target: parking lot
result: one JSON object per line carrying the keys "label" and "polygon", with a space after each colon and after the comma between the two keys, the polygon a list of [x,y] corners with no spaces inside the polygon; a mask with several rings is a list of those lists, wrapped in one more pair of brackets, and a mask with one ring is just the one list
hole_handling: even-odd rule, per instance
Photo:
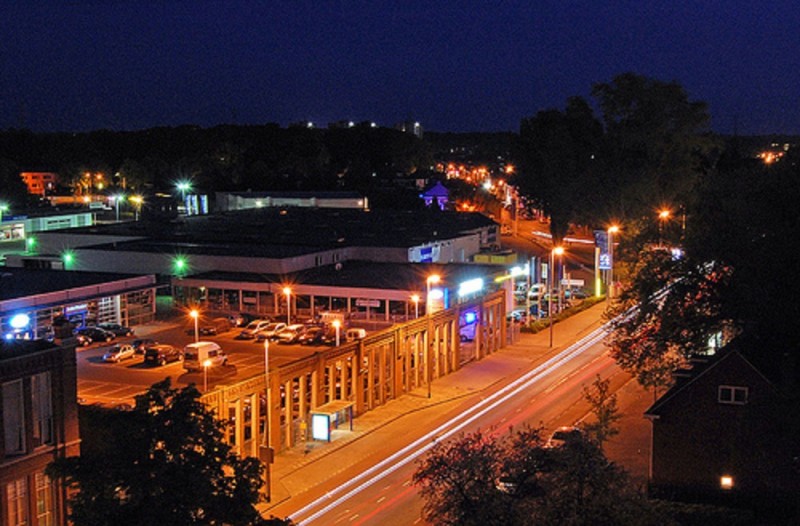
{"label": "parking lot", "polygon": [[[116,363],[103,362],[103,354],[112,346],[118,343],[129,343],[136,339],[145,337],[182,349],[187,344],[195,341],[193,332],[182,322],[166,323],[162,322],[135,328],[134,336],[120,337],[109,343],[96,343],[77,349],[78,397],[82,403],[92,404],[96,403],[112,407],[132,405],[135,395],[142,393],[151,385],[168,377],[180,388],[193,383],[202,391],[205,385],[209,389],[220,383],[226,383],[264,373],[265,363],[265,344],[252,339],[246,340],[236,339],[242,328],[237,328],[212,336],[200,336],[200,340],[217,342],[228,356],[227,365],[211,367],[204,371],[191,372],[184,370],[182,362],[174,362],[161,366],[145,365],[142,354],[136,354],[133,358]],[[269,341],[270,370],[274,370],[283,365],[330,348],[324,345],[309,346],[294,344],[285,344]],[[342,331],[340,343],[344,343],[344,331]]]}

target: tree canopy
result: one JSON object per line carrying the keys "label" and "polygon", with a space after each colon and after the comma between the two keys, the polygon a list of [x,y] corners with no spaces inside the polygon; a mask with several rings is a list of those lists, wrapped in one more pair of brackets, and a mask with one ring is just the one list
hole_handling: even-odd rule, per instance
{"label": "tree canopy", "polygon": [[266,524],[255,508],[263,482],[263,465],[256,458],[238,458],[223,438],[224,425],[199,399],[199,392],[192,386],[179,390],[172,388],[167,379],[150,387],[146,393],[138,396],[132,411],[102,411],[92,415],[92,439],[80,456],[57,460],[48,469],[50,476],[60,478],[70,487],[78,490],[70,500],[70,519],[77,526],[169,524],[174,525],[241,525]]}
{"label": "tree canopy", "polygon": [[706,134],[709,117],[704,103],[690,101],[684,89],[676,83],[655,80],[631,73],[616,76],[611,82],[595,84],[592,91],[595,105],[600,108],[601,116],[596,118],[591,103],[579,97],[569,98],[564,111],[553,109],[541,111],[521,123],[518,157],[521,171],[515,181],[521,192],[550,216],[552,233],[557,240],[566,233],[569,223],[606,224],[611,220],[634,219],[648,215],[662,203],[684,203],[690,198],[692,188],[705,168],[706,156],[713,144]]}

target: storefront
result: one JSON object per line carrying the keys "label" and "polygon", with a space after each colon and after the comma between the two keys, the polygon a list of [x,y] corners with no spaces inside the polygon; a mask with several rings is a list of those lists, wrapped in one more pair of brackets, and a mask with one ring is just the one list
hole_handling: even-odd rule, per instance
{"label": "storefront", "polygon": [[142,276],[4,267],[0,275],[3,285],[0,289],[0,332],[5,339],[41,339],[54,337],[54,325],[66,322],[76,326],[108,322],[131,326],[150,322],[155,318],[156,276]]}

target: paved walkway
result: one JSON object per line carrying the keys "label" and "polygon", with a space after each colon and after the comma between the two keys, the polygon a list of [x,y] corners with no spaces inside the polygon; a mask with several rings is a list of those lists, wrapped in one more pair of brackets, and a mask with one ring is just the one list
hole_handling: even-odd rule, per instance
{"label": "paved walkway", "polygon": [[[416,419],[426,418],[424,409],[436,405],[443,405],[488,388],[495,384],[509,382],[545,359],[547,355],[600,326],[605,304],[600,304],[554,325],[553,350],[549,346],[550,333],[546,330],[536,334],[522,333],[514,343],[478,362],[472,362],[452,374],[432,382],[430,399],[424,387],[389,402],[354,419],[352,431],[335,432],[331,443],[307,442],[278,455],[273,466],[272,501],[264,507],[267,513],[275,506],[330,476],[332,470],[341,471],[344,467],[365,461],[380,445],[390,431],[393,436],[402,431],[398,425],[389,431],[391,424],[412,413]],[[649,423],[641,416],[652,398],[633,382],[629,382],[619,393],[618,406],[624,416],[619,426],[622,432],[606,447],[608,456],[626,468],[637,482],[645,482],[647,475],[649,436]]]}

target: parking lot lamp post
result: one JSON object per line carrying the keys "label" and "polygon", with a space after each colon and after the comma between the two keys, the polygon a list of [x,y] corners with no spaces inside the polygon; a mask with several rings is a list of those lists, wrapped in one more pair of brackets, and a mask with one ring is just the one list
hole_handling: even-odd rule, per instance
{"label": "parking lot lamp post", "polygon": [[337,348],[340,344],[340,332],[341,322],[338,320],[333,320],[332,324],[335,330],[335,345]]}
{"label": "parking lot lamp post", "polygon": [[198,325],[199,311],[196,309],[192,309],[189,314],[193,318],[194,322],[194,328],[195,342],[199,342],[199,330]]}
{"label": "parking lot lamp post", "polygon": [[[555,256],[558,255],[559,257],[563,255],[564,250],[561,246],[552,248],[550,255],[550,268],[548,274],[548,313],[549,335],[549,345],[552,349],[553,343],[553,311],[552,284],[556,277],[555,268]],[[560,286],[559,288],[559,296],[560,294]]]}
{"label": "parking lot lamp post", "polygon": [[613,272],[614,260],[613,235],[620,231],[618,225],[613,225],[608,228],[608,243],[609,265],[609,277],[607,289],[607,300],[610,300],[613,296],[615,292],[614,285],[614,274]]}
{"label": "parking lot lamp post", "polygon": [[291,299],[290,301],[291,295],[291,288],[287,287],[283,287],[283,292],[286,296],[287,314],[287,326],[291,324]]}
{"label": "parking lot lamp post", "polygon": [[441,278],[439,275],[435,274],[430,276],[426,280],[426,287],[427,285],[426,294],[426,316],[430,316],[432,308],[431,295],[431,286],[440,282]]}
{"label": "parking lot lamp post", "polygon": [[411,296],[411,300],[414,304],[415,308],[415,319],[417,319],[419,314],[418,310],[420,298],[418,294],[414,294]]}
{"label": "parking lot lamp post", "polygon": [[208,388],[207,382],[208,374],[208,369],[211,365],[211,361],[207,359],[203,362],[204,372],[204,392],[207,392]]}
{"label": "parking lot lamp post", "polygon": [[135,221],[138,221],[140,212],[143,202],[143,197],[139,195],[132,195],[129,199],[134,205],[135,217]]}

